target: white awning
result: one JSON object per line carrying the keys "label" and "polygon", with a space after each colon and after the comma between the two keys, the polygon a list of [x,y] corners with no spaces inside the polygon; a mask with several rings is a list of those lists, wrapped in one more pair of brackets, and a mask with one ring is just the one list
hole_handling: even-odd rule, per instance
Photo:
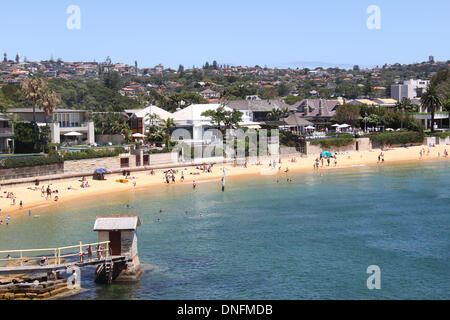
{"label": "white awning", "polygon": [[145,135],[140,133],[136,133],[132,135],[133,137],[138,138],[144,138],[145,136]]}
{"label": "white awning", "polygon": [[84,134],[77,132],[73,132],[75,131],[64,134],[64,136],[81,136]]}

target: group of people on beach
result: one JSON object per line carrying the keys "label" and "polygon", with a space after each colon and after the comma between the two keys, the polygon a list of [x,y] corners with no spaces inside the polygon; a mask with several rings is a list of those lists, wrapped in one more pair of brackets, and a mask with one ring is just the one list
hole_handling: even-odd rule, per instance
{"label": "group of people on beach", "polygon": [[[11,219],[12,218],[8,215],[5,219],[5,225],[8,226]],[[0,211],[0,226],[4,224],[3,218],[2,220],[1,218],[1,208]]]}
{"label": "group of people on beach", "polygon": [[329,167],[331,163],[331,159],[333,159],[335,168],[337,165],[337,157],[336,153],[335,155],[331,157],[328,155],[324,156],[323,157],[322,152],[319,157],[314,160],[313,167],[315,169],[319,169],[319,163],[321,163],[321,167],[325,166],[324,165],[324,161],[327,161],[327,166]]}
{"label": "group of people on beach", "polygon": [[[427,156],[429,156],[431,153],[430,148],[427,148],[427,150],[425,153],[425,148],[422,148],[419,153],[419,158],[421,158],[426,155]],[[447,149],[444,149],[443,155],[444,157],[448,157],[448,153]],[[438,153],[438,157],[442,156],[441,155],[439,151]],[[431,147],[435,147],[434,145],[430,145]]]}

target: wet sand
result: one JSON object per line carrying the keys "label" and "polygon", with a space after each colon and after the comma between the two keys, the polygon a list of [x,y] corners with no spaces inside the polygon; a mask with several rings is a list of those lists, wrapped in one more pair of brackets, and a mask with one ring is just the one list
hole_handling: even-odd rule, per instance
{"label": "wet sand", "polygon": [[[104,194],[129,192],[135,189],[154,187],[162,187],[166,184],[164,171],[168,169],[155,170],[154,176],[148,171],[132,173],[128,183],[119,183],[115,181],[124,177],[118,174],[106,175],[106,181],[94,181],[91,176],[85,178],[89,184],[89,188],[81,188],[81,178],[73,179],[59,180],[52,183],[46,182],[37,187],[32,183],[20,185],[1,187],[0,193],[2,197],[0,201],[0,218],[5,226],[5,219],[8,215],[12,218],[22,216],[28,216],[28,211],[33,216],[33,210],[53,206],[70,201],[75,205],[77,201],[82,201],[88,197],[98,197]],[[242,166],[225,165],[218,163],[214,165],[210,174],[194,168],[196,167],[178,168],[175,185],[184,184],[192,185],[195,179],[198,188],[202,188],[202,182],[213,180],[221,181],[222,173],[222,168],[225,167],[227,177],[240,177],[244,178],[250,175],[279,175],[280,179],[286,177],[285,169],[289,167],[289,173],[304,171],[312,171],[314,162],[318,155],[303,157],[296,157],[296,162],[291,162],[291,157],[281,157],[281,164],[277,162],[275,168],[269,167],[269,159],[261,160],[261,166],[250,160],[246,169]],[[448,161],[450,157],[444,157],[444,149],[450,150],[450,146],[441,145],[434,147],[419,146],[404,148],[398,148],[382,151],[378,149],[366,151],[338,154],[336,167],[332,158],[328,167],[326,159],[323,165],[319,162],[319,170],[330,170],[378,163],[378,155],[383,151],[385,163],[436,160]],[[56,194],[52,194],[52,198],[47,200],[41,196],[41,187],[47,188],[48,184],[53,191],[58,190],[58,201],[54,201]],[[13,192],[16,198],[15,206],[12,199],[6,198],[7,192]],[[185,182],[179,181],[183,170],[184,172]],[[424,147],[425,152],[421,159],[419,152]],[[20,201],[24,203],[20,209]],[[133,187],[133,181],[137,183]],[[430,153],[426,154],[429,148]]]}

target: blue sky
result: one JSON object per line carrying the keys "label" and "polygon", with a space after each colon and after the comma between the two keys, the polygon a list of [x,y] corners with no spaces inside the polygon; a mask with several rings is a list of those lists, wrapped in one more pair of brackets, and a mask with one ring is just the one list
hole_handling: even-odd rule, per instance
{"label": "blue sky", "polygon": [[[447,16],[450,11],[450,0],[430,0],[426,1],[410,0],[317,0],[313,1],[293,0],[143,0],[116,1],[93,0],[43,0],[39,1],[10,1],[2,3],[0,13],[0,53],[7,52],[10,59],[18,53],[32,61],[54,57],[69,61],[104,61],[108,55],[115,62],[133,64],[136,59],[140,67],[153,66],[159,63],[176,68],[180,63],[189,68],[193,65],[200,66],[206,61],[217,60],[219,64],[245,65],[289,66],[304,65],[308,62],[330,63],[334,65],[352,65],[371,66],[397,62],[408,63],[426,61],[431,54],[438,60],[450,60],[450,20]],[[70,30],[65,26],[69,15],[65,12],[69,5],[78,5],[81,10],[81,30]],[[378,5],[381,10],[381,30],[370,30],[365,26],[369,15],[365,12],[369,5]]]}

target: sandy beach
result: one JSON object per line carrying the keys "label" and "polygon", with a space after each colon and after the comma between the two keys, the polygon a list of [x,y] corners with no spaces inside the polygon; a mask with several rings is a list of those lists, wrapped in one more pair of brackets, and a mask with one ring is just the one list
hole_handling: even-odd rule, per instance
{"label": "sandy beach", "polygon": [[[159,169],[151,176],[150,171],[132,172],[128,183],[119,183],[115,181],[124,177],[117,174],[107,175],[104,181],[92,181],[92,176],[86,177],[89,187],[81,188],[81,178],[75,179],[60,180],[53,182],[43,182],[38,188],[33,183],[11,186],[2,186],[0,192],[1,196],[0,201],[0,219],[4,225],[7,216],[13,217],[28,216],[30,210],[33,216],[33,209],[54,206],[64,202],[78,200],[114,192],[129,192],[135,189],[162,186],[166,184],[164,170]],[[268,160],[262,160],[260,164],[249,162],[246,168],[242,166],[224,165],[219,163],[214,165],[211,172],[204,172],[193,167],[179,168],[175,175],[176,179],[175,184],[188,184],[192,186],[194,179],[198,184],[197,188],[203,188],[200,182],[210,180],[220,180],[222,176],[222,167],[226,168],[227,177],[244,177],[248,175],[279,175],[280,179],[286,177],[285,169],[289,167],[289,173],[298,172],[303,170],[314,171],[313,164],[318,155],[306,157],[296,157],[293,163],[290,157],[281,158],[281,164],[276,162],[276,168],[270,167]],[[384,163],[389,163],[407,161],[419,161],[436,160],[449,161],[450,157],[444,157],[444,150],[450,151],[450,146],[441,145],[434,147],[419,146],[404,148],[396,148],[382,151],[377,149],[366,151],[338,154],[336,166],[332,158],[329,167],[325,159],[323,167],[319,161],[319,170],[330,170],[361,165],[377,164],[380,153],[384,153]],[[58,190],[58,193],[53,193],[51,199],[41,193],[42,185],[46,189],[49,184],[52,191]],[[11,192],[15,195],[15,205],[12,198],[7,198],[7,194]],[[182,170],[185,178],[183,182],[180,181]],[[426,150],[421,158],[420,155],[422,149]],[[59,201],[54,201],[57,194]],[[381,161],[378,165],[384,165]],[[22,207],[19,206],[22,200]]]}

